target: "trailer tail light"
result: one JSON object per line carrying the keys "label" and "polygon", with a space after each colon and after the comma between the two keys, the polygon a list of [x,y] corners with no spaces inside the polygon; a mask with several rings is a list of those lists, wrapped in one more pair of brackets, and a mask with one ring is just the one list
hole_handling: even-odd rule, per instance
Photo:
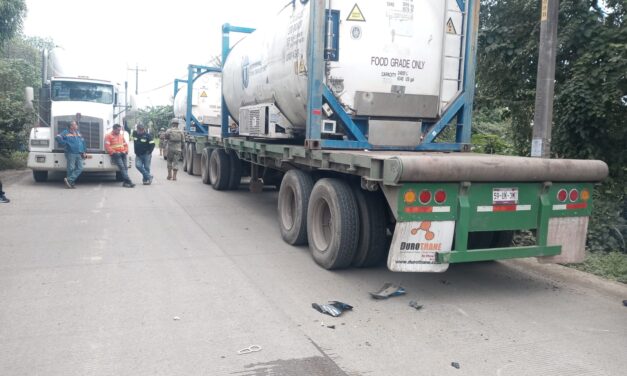
{"label": "trailer tail light", "polygon": [[416,193],[412,190],[408,190],[404,195],[404,202],[407,204],[411,204],[415,202],[417,198],[416,195]]}
{"label": "trailer tail light", "polygon": [[435,203],[441,204],[445,202],[446,200],[446,192],[442,190],[437,190],[434,196]]}
{"label": "trailer tail light", "polygon": [[425,204],[429,203],[431,200],[431,192],[427,190],[422,190],[419,197],[420,203]]}
{"label": "trailer tail light", "polygon": [[566,190],[564,189],[560,189],[557,194],[557,200],[561,202],[565,202],[567,199],[568,194]]}
{"label": "trailer tail light", "polygon": [[579,193],[576,189],[572,189],[569,193],[569,198],[571,202],[574,202],[578,200],[579,198]]}
{"label": "trailer tail light", "polygon": [[590,191],[587,189],[583,189],[581,193],[581,199],[584,201],[588,201],[590,198]]}

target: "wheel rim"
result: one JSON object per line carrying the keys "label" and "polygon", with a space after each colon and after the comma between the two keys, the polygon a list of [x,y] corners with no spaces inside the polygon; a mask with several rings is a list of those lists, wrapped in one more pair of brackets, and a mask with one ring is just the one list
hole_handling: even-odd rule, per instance
{"label": "wheel rim", "polygon": [[320,199],[315,205],[313,209],[314,210],[312,218],[313,219],[312,228],[312,239],[316,249],[323,253],[326,252],[332,240],[332,236],[333,218],[330,206],[326,199]]}

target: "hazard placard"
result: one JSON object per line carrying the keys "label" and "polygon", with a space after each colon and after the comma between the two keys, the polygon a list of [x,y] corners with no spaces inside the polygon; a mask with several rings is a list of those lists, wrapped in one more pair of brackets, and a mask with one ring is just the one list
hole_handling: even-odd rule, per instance
{"label": "hazard placard", "polygon": [[200,97],[204,98],[208,96],[207,95],[206,91],[202,91],[200,95]]}
{"label": "hazard placard", "polygon": [[452,18],[449,18],[449,19],[446,24],[446,32],[449,34],[457,34]]}
{"label": "hazard placard", "polygon": [[356,3],[350,12],[347,18],[347,21],[359,21],[364,22],[366,21],[364,16],[361,10],[357,4]]}

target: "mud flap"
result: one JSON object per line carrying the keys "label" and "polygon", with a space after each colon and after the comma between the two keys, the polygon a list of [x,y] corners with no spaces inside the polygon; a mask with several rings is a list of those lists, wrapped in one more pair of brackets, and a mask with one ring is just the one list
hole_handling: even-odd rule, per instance
{"label": "mud flap", "polygon": [[587,230],[589,217],[584,216],[578,217],[554,217],[549,220],[547,245],[561,245],[562,249],[561,254],[554,256],[537,258],[540,263],[582,263],[585,259],[585,247]]}
{"label": "mud flap", "polygon": [[449,265],[448,263],[441,264],[437,262],[437,254],[446,253],[451,251],[455,227],[455,221],[420,221],[416,222],[397,222],[392,241],[388,258],[387,266],[391,271],[408,272],[443,272],[447,270]]}

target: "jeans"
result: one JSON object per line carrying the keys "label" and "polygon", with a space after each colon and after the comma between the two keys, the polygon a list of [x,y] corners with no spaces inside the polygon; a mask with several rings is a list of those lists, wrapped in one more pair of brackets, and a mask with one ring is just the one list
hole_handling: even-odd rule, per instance
{"label": "jeans", "polygon": [[83,169],[83,161],[81,155],[82,154],[66,153],[67,169],[67,179],[70,184],[74,184],[76,180],[80,175]]}
{"label": "jeans", "polygon": [[152,154],[146,154],[142,155],[136,155],[136,161],[135,165],[138,171],[142,174],[143,178],[144,183],[145,182],[150,180],[152,176],[151,177],[150,167]]}
{"label": "jeans", "polygon": [[129,177],[128,174],[127,159],[127,155],[123,153],[115,153],[110,157],[112,158],[112,162],[117,166],[123,179],[124,183],[132,184],[132,182]]}

